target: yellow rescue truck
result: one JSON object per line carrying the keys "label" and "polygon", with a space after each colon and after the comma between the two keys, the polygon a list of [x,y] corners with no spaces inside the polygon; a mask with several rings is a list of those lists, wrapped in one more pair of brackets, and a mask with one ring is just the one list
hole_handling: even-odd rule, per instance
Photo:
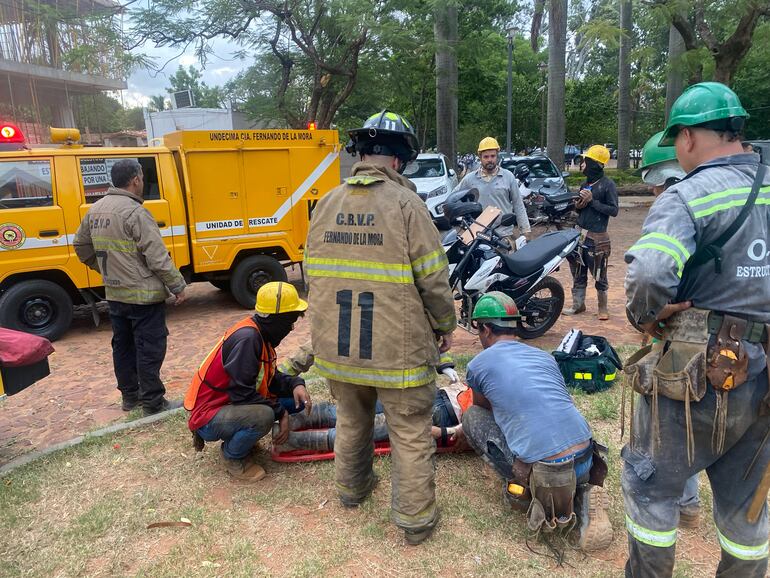
{"label": "yellow rescue truck", "polygon": [[302,262],[310,215],[319,199],[340,182],[338,132],[331,130],[182,131],[165,136],[161,147],[88,147],[77,144],[79,133],[73,129],[52,129],[51,140],[57,145],[46,148],[27,148],[17,127],[0,123],[0,326],[56,339],[70,327],[74,305],[89,304],[98,323],[94,302],[104,298],[101,276],[80,263],[72,246],[73,237],[90,204],[102,197],[110,185],[110,167],[120,159],[135,159],[143,166],[145,207],[154,215],[173,260],[188,281],[207,281],[231,293],[242,306],[253,309],[257,288],[269,281],[287,279],[285,267]]}

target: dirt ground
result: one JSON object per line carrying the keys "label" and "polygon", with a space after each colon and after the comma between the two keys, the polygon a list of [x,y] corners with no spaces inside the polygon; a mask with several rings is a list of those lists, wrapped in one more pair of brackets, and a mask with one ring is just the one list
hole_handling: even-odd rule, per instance
{"label": "dirt ground", "polygon": [[[31,450],[44,448],[125,418],[120,408],[120,394],[115,388],[110,346],[111,330],[106,310],[101,304],[101,326],[93,327],[89,310],[78,311],[71,330],[55,344],[56,352],[50,357],[51,375],[23,392],[0,402],[0,465]],[[218,290],[207,283],[197,283],[190,288],[190,299],[180,307],[168,306],[168,350],[162,373],[170,398],[182,398],[193,371],[227,327],[247,314],[229,294]],[[623,281],[625,272],[623,253],[637,240],[646,208],[622,209],[618,217],[611,220],[610,230],[613,246],[609,270],[611,320],[606,322],[597,321],[595,295],[589,290],[588,312],[576,318],[562,317],[547,334],[528,343],[545,348],[553,349],[573,325],[587,333],[604,335],[615,345],[639,343],[639,335],[627,323],[624,313]],[[306,317],[298,323],[295,330],[278,348],[279,357],[288,355],[309,338],[309,323]],[[475,337],[458,328],[453,352],[474,353],[481,349]],[[571,285],[567,263],[556,275],[564,285],[567,295]],[[290,272],[290,278],[299,280],[299,271]]]}

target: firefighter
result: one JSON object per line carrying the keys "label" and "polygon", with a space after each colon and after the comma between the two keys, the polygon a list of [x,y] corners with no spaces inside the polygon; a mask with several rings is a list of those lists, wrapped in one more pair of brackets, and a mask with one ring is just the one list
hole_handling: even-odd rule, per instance
{"label": "firefighter", "polygon": [[571,308],[563,310],[565,315],[575,315],[586,311],[585,301],[589,270],[594,278],[598,301],[598,320],[609,320],[607,267],[611,249],[610,238],[607,232],[609,218],[618,215],[618,198],[614,182],[604,174],[604,168],[610,158],[610,151],[602,145],[592,145],[580,158],[580,169],[586,179],[580,187],[580,196],[575,203],[578,213],[577,225],[581,230],[581,255],[576,257],[570,257],[569,262],[573,280],[572,296],[573,304]]}
{"label": "firefighter", "polygon": [[373,470],[373,428],[376,400],[383,404],[391,444],[392,466],[392,520],[404,531],[407,544],[418,544],[429,536],[440,517],[435,500],[434,463],[435,444],[430,435],[432,408],[436,396],[435,371],[440,353],[449,350],[456,323],[454,304],[448,281],[448,266],[438,233],[413,184],[401,175],[406,164],[416,158],[419,146],[411,125],[400,115],[384,110],[369,117],[361,128],[351,130],[348,150],[359,154],[362,160],[353,167],[351,177],[320,200],[314,212],[308,237],[306,265],[310,288],[311,334],[317,371],[329,380],[330,390],[337,403],[337,437],[335,443],[335,478],[341,504],[354,508],[371,494],[377,480]]}
{"label": "firefighter", "polygon": [[[723,84],[708,81],[691,86],[674,103],[660,145],[675,147],[677,159],[687,176],[664,191],[653,204],[643,226],[642,237],[624,256],[628,266],[625,284],[629,315],[660,342],[634,356],[626,370],[635,389],[644,395],[634,414],[634,440],[620,452],[624,462],[622,480],[630,548],[625,575],[635,577],[672,576],[679,517],[678,501],[689,477],[706,470],[713,492],[714,516],[721,553],[718,576],[765,577],[768,552],[767,508],[763,507],[755,524],[747,520],[749,505],[770,460],[770,447],[763,441],[770,425],[766,402],[768,391],[766,351],[770,295],[770,207],[770,177],[757,178],[760,168],[758,155],[743,152],[740,138],[747,115],[736,94]],[[754,185],[760,194],[752,200]]]}
{"label": "firefighter", "polygon": [[256,482],[266,475],[264,469],[252,460],[252,450],[258,441],[273,429],[274,422],[278,420],[278,427],[273,436],[273,444],[283,444],[289,436],[289,415],[278,398],[293,398],[297,408],[303,407],[310,413],[312,406],[303,378],[277,372],[275,347],[290,333],[295,322],[307,308],[307,303],[299,297],[294,286],[286,282],[271,282],[262,286],[257,293],[255,314],[240,321],[228,329],[194,375],[184,401],[184,407],[190,412],[188,427],[192,431],[195,448],[201,452],[206,442],[222,440],[221,455],[230,478],[245,482]]}
{"label": "firefighter", "polygon": [[113,332],[112,345],[114,371],[122,398],[122,411],[131,411],[141,404],[144,417],[178,407],[180,403],[167,400],[160,372],[166,353],[168,331],[165,318],[165,300],[171,294],[175,295],[175,306],[186,301],[185,280],[173,263],[154,217],[143,205],[145,184],[141,164],[135,159],[121,159],[111,167],[111,186],[104,197],[91,205],[81,223],[73,240],[75,251],[81,262],[102,275]]}

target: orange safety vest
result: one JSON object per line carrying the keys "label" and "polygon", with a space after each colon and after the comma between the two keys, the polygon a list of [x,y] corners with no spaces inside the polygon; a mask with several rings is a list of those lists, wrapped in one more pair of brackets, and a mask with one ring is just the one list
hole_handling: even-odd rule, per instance
{"label": "orange safety vest", "polygon": [[[250,316],[237,323],[228,329],[207,356],[193,377],[184,400],[184,406],[186,410],[191,411],[195,408],[201,385],[205,384],[210,388],[217,391],[222,391],[226,390],[231,379],[224,368],[221,353],[222,345],[227,338],[238,330],[244,327],[253,327],[261,335],[259,327]],[[262,349],[259,353],[261,364],[260,373],[257,379],[257,390],[262,397],[276,397],[269,392],[268,387],[276,372],[276,354],[274,349],[264,337],[262,343]]]}

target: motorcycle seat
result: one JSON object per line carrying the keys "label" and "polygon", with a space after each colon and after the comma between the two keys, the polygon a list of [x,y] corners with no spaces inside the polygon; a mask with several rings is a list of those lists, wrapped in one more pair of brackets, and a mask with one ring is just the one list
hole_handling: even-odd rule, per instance
{"label": "motorcycle seat", "polygon": [[531,241],[515,253],[502,255],[503,260],[510,271],[516,276],[525,277],[535,272],[551,259],[556,256],[570,243],[579,236],[579,231],[574,230],[558,231],[547,233]]}
{"label": "motorcycle seat", "polygon": [[552,195],[544,195],[545,199],[552,204],[555,204],[571,200],[580,196],[576,193],[567,191],[565,192],[559,193]]}

